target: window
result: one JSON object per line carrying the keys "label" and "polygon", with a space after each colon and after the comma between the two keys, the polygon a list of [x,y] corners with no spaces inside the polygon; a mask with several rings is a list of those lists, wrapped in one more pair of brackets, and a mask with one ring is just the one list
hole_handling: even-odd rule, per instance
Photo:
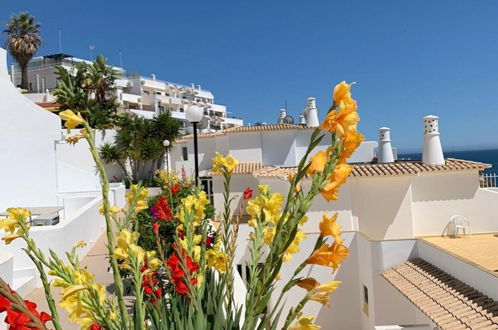
{"label": "window", "polygon": [[182,147],[182,156],[184,161],[187,161],[188,159],[188,151],[187,147]]}
{"label": "window", "polygon": [[363,311],[368,317],[369,313],[368,302],[369,297],[368,296],[368,289],[364,284],[363,287]]}
{"label": "window", "polygon": [[146,90],[142,91],[145,93],[143,94],[150,95],[150,92]]}
{"label": "window", "polygon": [[213,181],[211,177],[202,177],[200,178],[201,182],[201,186],[202,190],[206,192],[207,198],[209,199],[211,204],[214,204],[213,197]]}

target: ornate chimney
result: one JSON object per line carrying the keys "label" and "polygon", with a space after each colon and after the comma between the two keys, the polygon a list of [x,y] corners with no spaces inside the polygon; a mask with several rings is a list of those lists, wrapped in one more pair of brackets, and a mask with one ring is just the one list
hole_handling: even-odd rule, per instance
{"label": "ornate chimney", "polygon": [[285,118],[287,114],[286,113],[286,109],[283,109],[283,108],[279,110],[279,117],[277,121],[277,124],[281,124],[284,123],[284,118]]}
{"label": "ornate chimney", "polygon": [[299,117],[299,124],[303,124],[302,125],[306,124],[306,121],[303,113],[301,113]]}
{"label": "ornate chimney", "polygon": [[379,136],[378,159],[378,163],[391,163],[395,161],[394,157],[391,143],[390,134],[390,128],[386,127],[381,127],[379,130]]}
{"label": "ornate chimney", "polygon": [[318,114],[318,110],[316,106],[316,99],[312,97],[309,97],[307,101],[307,106],[305,107],[304,114],[305,119],[307,127],[318,127],[319,125]]}
{"label": "ornate chimney", "polygon": [[431,115],[424,117],[424,145],[423,149],[422,162],[429,165],[444,165],[445,163],[444,157],[441,144],[439,134],[440,136],[438,122],[439,117]]}

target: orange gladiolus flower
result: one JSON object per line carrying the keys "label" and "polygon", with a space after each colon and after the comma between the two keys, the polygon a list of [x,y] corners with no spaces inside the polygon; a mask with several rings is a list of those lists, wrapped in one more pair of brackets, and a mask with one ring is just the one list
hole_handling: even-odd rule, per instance
{"label": "orange gladiolus flower", "polygon": [[339,162],[345,162],[353,153],[358,147],[364,139],[364,136],[356,131],[352,132],[349,132],[344,140],[343,145],[343,149],[339,159]]}
{"label": "orange gladiolus flower", "polygon": [[340,102],[353,103],[354,101],[351,96],[351,91],[350,93],[351,86],[355,83],[349,84],[344,81],[342,81],[342,82],[336,85],[333,92],[333,96],[334,104],[336,105],[340,103]]}
{"label": "orange gladiolus flower", "polygon": [[327,114],[324,120],[319,127],[332,133],[336,133],[339,139],[344,139],[350,131],[355,131],[358,122],[360,118],[357,112],[357,107],[356,102],[351,103],[341,102],[339,104],[339,108],[331,111]]}
{"label": "orange gladiolus flower", "polygon": [[348,255],[349,253],[349,249],[343,245],[344,240],[336,239],[334,243],[330,245],[324,244],[318,249],[307,259],[306,264],[312,264],[321,265],[327,267],[331,267],[335,271]]}
{"label": "orange gladiolus flower", "polygon": [[327,213],[325,212],[322,217],[322,220],[319,225],[321,235],[325,237],[326,236],[331,236],[335,238],[336,238],[340,237],[341,233],[340,229],[341,225],[336,221],[338,216],[338,215],[337,211],[332,217],[328,217]]}
{"label": "orange gladiolus flower", "polygon": [[309,175],[313,175],[323,171],[328,159],[329,153],[324,151],[319,151],[313,155],[310,159],[310,166],[308,169],[307,174]]}
{"label": "orange gladiolus flower", "polygon": [[345,163],[339,163],[336,167],[329,178],[330,182],[323,187],[321,191],[322,196],[328,201],[334,200],[338,200],[338,190],[341,185],[346,182],[347,178],[352,170],[353,166],[349,165]]}

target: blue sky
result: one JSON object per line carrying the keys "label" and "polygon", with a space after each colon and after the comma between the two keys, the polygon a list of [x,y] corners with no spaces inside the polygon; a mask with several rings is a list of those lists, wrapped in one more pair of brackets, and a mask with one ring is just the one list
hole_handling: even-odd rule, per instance
{"label": "blue sky", "polygon": [[360,129],[368,139],[377,139],[377,129],[382,126],[391,127],[393,144],[403,149],[420,147],[422,143],[422,116],[429,114],[439,115],[443,144],[448,150],[458,146],[498,146],[498,2],[483,0],[435,1],[431,0],[299,1],[97,1],[32,1],[2,1],[0,7],[4,22],[11,13],[27,10],[41,22],[44,43],[38,54],[42,55],[59,51],[58,28],[62,28],[63,52],[85,58],[89,57],[89,45],[96,45],[95,53],[102,53],[112,64],[119,65],[119,49],[122,53],[124,67],[147,75],[155,73],[158,78],[187,84],[193,82],[213,91],[217,102],[227,105],[229,110],[249,123],[260,121],[274,122],[286,99],[290,114],[297,117],[304,107],[307,97],[315,96],[322,116],[331,104],[330,96],[333,85],[342,80],[358,82],[352,92],[358,101],[361,118]]}

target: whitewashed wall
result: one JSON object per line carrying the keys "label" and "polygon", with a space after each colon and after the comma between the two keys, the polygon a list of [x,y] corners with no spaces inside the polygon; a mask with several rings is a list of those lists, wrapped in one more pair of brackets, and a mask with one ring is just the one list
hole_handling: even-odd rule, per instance
{"label": "whitewashed wall", "polygon": [[1,156],[0,179],[2,186],[0,190],[0,211],[12,206],[52,206],[57,204],[56,191],[55,141],[60,140],[60,119],[55,115],[36,105],[25,97],[12,85],[6,69],[6,53],[5,49],[0,49],[0,98],[2,102],[0,109],[0,152]]}
{"label": "whitewashed wall", "polygon": [[472,172],[447,173],[443,175],[429,174],[414,177],[412,182],[413,200],[413,212],[414,236],[440,235],[447,232],[446,228],[452,235],[453,229],[448,226],[451,216],[458,214],[465,216],[471,222],[471,229],[473,233],[481,233],[498,231],[498,192],[479,188],[479,180],[477,171]]}
{"label": "whitewashed wall", "polygon": [[355,178],[349,181],[353,184],[352,194],[353,198],[353,214],[358,217],[359,231],[365,234],[372,239],[400,239],[413,237],[411,201],[410,177],[377,177],[375,178]]}
{"label": "whitewashed wall", "polygon": [[[92,190],[100,188],[100,177],[90,152],[87,140],[81,140],[77,143],[73,145],[68,143],[64,140],[67,136],[77,134],[77,130],[72,130],[71,134],[67,134],[65,129],[60,132],[64,135],[64,139],[56,143],[58,190],[60,192],[68,192]],[[103,135],[101,131],[96,131],[95,138],[96,147],[99,147],[106,143],[112,144],[116,133],[115,130],[106,130]],[[114,181],[120,180],[124,175],[118,164],[106,164],[105,167],[109,180]]]}

